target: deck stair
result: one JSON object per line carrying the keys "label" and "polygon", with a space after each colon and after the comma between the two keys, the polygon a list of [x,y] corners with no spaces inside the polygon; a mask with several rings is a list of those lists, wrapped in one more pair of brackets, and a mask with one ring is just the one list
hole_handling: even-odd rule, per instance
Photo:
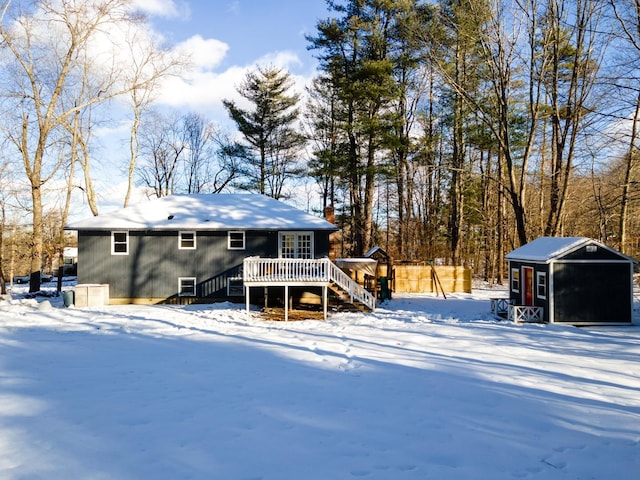
{"label": "deck stair", "polygon": [[351,298],[349,294],[343,290],[340,286],[333,284],[329,284],[329,288],[330,288],[334,295],[335,300],[337,304],[335,308],[337,312],[338,311],[356,311],[369,312],[373,310],[365,304],[357,300]]}
{"label": "deck stair", "polygon": [[329,276],[330,280],[328,286],[340,300],[344,303],[352,305],[362,311],[374,311],[376,300],[372,294],[350,277],[336,265],[332,262],[328,261],[330,265],[329,270]]}

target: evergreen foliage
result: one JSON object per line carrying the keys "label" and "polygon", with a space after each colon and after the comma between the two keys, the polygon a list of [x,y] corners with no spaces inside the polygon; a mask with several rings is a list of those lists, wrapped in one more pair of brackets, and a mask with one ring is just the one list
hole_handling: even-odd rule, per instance
{"label": "evergreen foliage", "polygon": [[241,188],[270,196],[277,199],[287,197],[287,182],[303,173],[299,157],[307,140],[298,130],[297,122],[299,115],[299,94],[289,92],[294,84],[290,74],[281,69],[273,67],[260,67],[255,71],[249,72],[237,91],[251,104],[251,108],[245,109],[228,99],[223,102],[231,118],[235,123],[244,140],[229,148],[231,152],[243,161],[240,167],[242,181],[237,184]]}

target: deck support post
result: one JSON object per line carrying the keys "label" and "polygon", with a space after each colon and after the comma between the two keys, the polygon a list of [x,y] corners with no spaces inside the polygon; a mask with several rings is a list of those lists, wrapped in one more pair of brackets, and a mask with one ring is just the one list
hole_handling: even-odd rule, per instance
{"label": "deck support post", "polygon": [[328,289],[326,285],[322,285],[322,294],[323,300],[322,298],[323,306],[323,318],[326,322],[327,318],[327,314],[328,296]]}
{"label": "deck support post", "polygon": [[245,290],[246,308],[246,312],[247,320],[249,319],[250,305],[250,287],[245,285]]}
{"label": "deck support post", "polygon": [[284,293],[285,293],[284,297],[285,309],[285,321],[288,321],[289,305],[289,289],[288,285],[285,284],[284,289]]}

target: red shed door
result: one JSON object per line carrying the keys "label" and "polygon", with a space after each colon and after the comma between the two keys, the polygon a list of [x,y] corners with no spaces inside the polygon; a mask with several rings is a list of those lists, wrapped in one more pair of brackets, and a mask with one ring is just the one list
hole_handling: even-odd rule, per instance
{"label": "red shed door", "polygon": [[523,304],[527,306],[533,306],[534,274],[534,269],[530,267],[522,267],[523,286],[522,297]]}

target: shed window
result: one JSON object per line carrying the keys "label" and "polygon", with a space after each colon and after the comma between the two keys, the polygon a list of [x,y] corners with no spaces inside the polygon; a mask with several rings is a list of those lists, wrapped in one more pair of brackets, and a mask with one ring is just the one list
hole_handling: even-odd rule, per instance
{"label": "shed window", "polygon": [[308,259],[313,258],[313,232],[281,232],[279,235],[279,254],[280,258],[291,258]]}
{"label": "shed window", "polygon": [[179,249],[196,249],[196,232],[192,231],[183,231],[179,233]]}
{"label": "shed window", "polygon": [[241,231],[230,231],[228,234],[228,249],[233,250],[245,250],[245,232]]}
{"label": "shed window", "polygon": [[519,292],[520,290],[520,273],[519,269],[515,268],[514,268],[512,269],[511,270],[511,290],[514,292]]}
{"label": "shed window", "polygon": [[178,280],[179,285],[178,286],[178,290],[179,296],[196,296],[196,277],[180,277]]}
{"label": "shed window", "polygon": [[547,297],[547,276],[545,272],[536,272],[536,285],[537,297],[544,299]]}
{"label": "shed window", "polygon": [[128,248],[129,240],[129,233],[126,231],[114,231],[111,235],[111,255],[128,255],[129,251],[129,246]]}

